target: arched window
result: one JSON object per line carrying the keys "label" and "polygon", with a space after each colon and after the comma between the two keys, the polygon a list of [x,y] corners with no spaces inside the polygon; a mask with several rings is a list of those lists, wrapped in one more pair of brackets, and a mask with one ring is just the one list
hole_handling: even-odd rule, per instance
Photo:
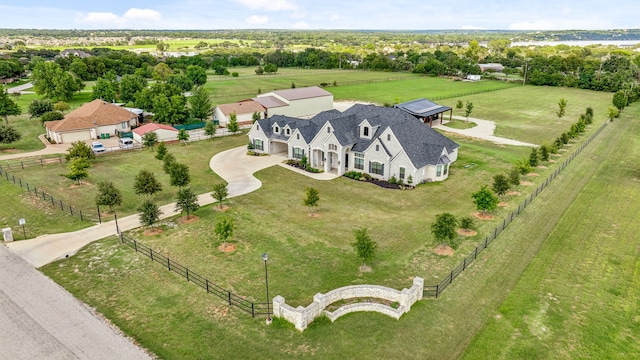
{"label": "arched window", "polygon": [[368,127],[364,127],[363,130],[363,136],[369,136],[369,129]]}

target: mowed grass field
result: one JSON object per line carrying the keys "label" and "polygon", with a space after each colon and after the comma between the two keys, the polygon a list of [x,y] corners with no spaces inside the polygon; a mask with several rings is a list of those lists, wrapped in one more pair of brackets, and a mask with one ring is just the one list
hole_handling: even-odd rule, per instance
{"label": "mowed grass field", "polygon": [[[332,324],[320,318],[301,334],[279,319],[270,326],[264,325],[264,318],[253,319],[148,260],[111,238],[91,244],[71,258],[44,266],[43,271],[78,297],[104,314],[124,331],[161,358],[176,359],[233,357],[238,358],[401,358],[445,359],[455,358],[462,352],[477,330],[483,326],[507,296],[567,209],[579,195],[593,173],[594,157],[606,158],[604,152],[620,139],[615,123],[601,134],[500,236],[439,298],[421,301],[398,321],[380,314],[362,313],[349,314]],[[380,257],[374,261],[372,273],[358,274],[358,262],[348,244],[353,239],[348,235],[338,242],[333,225],[322,222],[336,216],[337,202],[344,198],[343,183],[334,187],[335,197],[321,187],[320,219],[309,219],[301,205],[301,188],[311,183],[306,179],[290,179],[284,169],[272,168],[258,173],[264,185],[262,189],[245,197],[232,200],[228,215],[244,221],[254,221],[253,228],[240,231],[246,234],[256,233],[255,237],[235,237],[240,250],[225,257],[216,252],[212,233],[192,237],[199,222],[180,228],[171,239],[147,238],[146,242],[164,241],[162,250],[212,280],[224,283],[233,291],[256,289],[249,296],[260,300],[263,281],[263,264],[259,254],[264,251],[269,252],[270,291],[307,306],[313,293],[330,290],[317,282],[339,282],[341,268],[350,268],[350,280],[354,283],[374,281],[386,283],[386,279],[402,278],[393,285],[397,288],[411,285],[411,275],[424,275],[428,285],[442,279],[449,269],[430,271],[421,268],[434,245],[427,240],[431,215],[401,226],[402,201],[423,202],[416,216],[420,216],[440,198],[430,200],[426,193],[431,190],[447,191],[445,187],[455,187],[460,178],[453,177],[444,184],[424,187],[407,193],[413,197],[423,190],[426,196],[417,200],[406,198],[403,192],[395,192],[393,202],[386,203],[384,194],[366,189],[349,196],[351,211],[349,218],[355,227],[365,224],[377,230],[370,233],[380,246]],[[195,254],[179,255],[177,248],[189,248],[195,240],[205,243],[206,252],[198,256],[220,270],[201,270],[190,264]],[[288,223],[295,221],[311,229],[301,234],[288,232]],[[438,209],[470,212],[446,201],[438,204]],[[423,233],[425,239],[420,246],[411,237]],[[391,237],[384,227],[403,228]],[[453,257],[463,256],[471,249],[462,247]],[[205,207],[202,217],[206,219],[213,210]],[[488,171],[478,177],[485,180],[492,172]],[[482,146],[473,149],[479,158]],[[451,173],[460,177],[462,170],[458,169]],[[481,227],[481,237],[486,234],[486,228]],[[278,193],[263,195],[262,190]],[[370,194],[364,200],[361,193]],[[523,200],[520,196],[513,205]]]}
{"label": "mowed grass field", "polygon": [[591,157],[593,177],[563,216],[511,293],[472,340],[464,353],[463,359],[513,359],[517,358],[538,359],[636,359],[640,357],[640,311],[638,307],[640,295],[639,221],[640,207],[640,164],[637,159],[640,152],[640,106],[635,104],[610,126],[616,130],[609,147]]}

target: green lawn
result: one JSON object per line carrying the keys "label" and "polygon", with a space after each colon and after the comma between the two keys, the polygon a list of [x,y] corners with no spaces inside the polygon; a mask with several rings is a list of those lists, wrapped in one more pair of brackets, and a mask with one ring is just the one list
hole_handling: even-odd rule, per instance
{"label": "green lawn", "polygon": [[[0,156],[15,153],[19,153],[39,150],[45,148],[44,144],[39,140],[38,136],[45,133],[45,130],[40,119],[29,119],[29,115],[20,115],[18,116],[11,116],[8,118],[9,124],[15,128],[21,135],[21,139],[17,142],[9,144],[0,144]],[[1,120],[4,124],[4,120]]]}
{"label": "green lawn", "polygon": [[[517,86],[497,92],[491,92],[461,97],[456,97],[439,101],[438,103],[452,107],[455,115],[464,116],[464,109],[459,110],[454,107],[458,100],[469,101],[474,104],[473,112],[470,117],[496,121],[497,126],[495,135],[537,144],[550,143],[563,132],[568,130],[571,124],[576,122],[590,105],[594,110],[594,122],[599,123],[607,119],[607,108],[611,106],[612,94],[608,93],[570,88],[527,86]],[[557,103],[561,97],[567,99],[568,103],[565,116],[559,119],[556,114],[558,107]]]}
{"label": "green lawn", "polygon": [[74,231],[92,225],[90,222],[83,222],[62,212],[30,194],[18,186],[8,182],[3,177],[0,182],[0,228],[11,227],[14,232],[14,240],[23,240],[23,232],[18,223],[18,219],[23,218],[27,221],[25,227],[27,238],[34,238],[40,235]]}
{"label": "green lawn", "polygon": [[[13,170],[15,175],[49,193],[76,208],[86,210],[95,213],[95,201],[97,182],[107,180],[112,181],[117,188],[123,193],[123,205],[115,208],[118,215],[125,215],[135,213],[140,200],[133,190],[134,178],[141,169],[145,169],[155,173],[157,178],[163,185],[163,190],[154,197],[156,203],[163,204],[174,202],[178,189],[169,185],[169,177],[162,169],[162,162],[154,158],[155,152],[146,149],[131,152],[119,152],[98,156],[92,161],[92,165],[89,169],[89,176],[79,188],[73,181],[62,176],[68,172],[67,164],[57,165],[50,165],[43,167],[29,167],[24,170]],[[222,181],[220,177],[213,173],[209,167],[209,161],[214,154],[221,151],[246,144],[247,140],[246,135],[242,134],[189,143],[188,145],[176,144],[168,146],[169,152],[175,155],[178,162],[184,163],[189,166],[192,179],[190,187],[198,194],[210,191],[214,183]]]}
{"label": "green lawn", "polygon": [[[350,314],[332,324],[319,318],[303,334],[277,319],[271,327],[264,326],[264,318],[253,319],[137,254],[111,238],[91,244],[74,257],[45,266],[42,270],[78,297],[104,314],[128,334],[162,358],[172,359],[232,357],[237,358],[417,358],[432,359],[455,358],[508,294],[557,222],[560,216],[578,195],[591,174],[594,158],[610,145],[608,140],[615,132],[608,128],[500,236],[439,298],[421,301],[398,321],[379,314],[363,313]],[[199,222],[179,226],[158,237],[140,237],[147,243],[229,289],[262,301],[263,297],[263,265],[259,253],[266,251],[269,255],[270,294],[286,296],[288,302],[307,305],[315,292],[325,292],[335,285],[370,282],[391,285],[397,289],[411,285],[411,276],[423,275],[428,285],[441,280],[452,262],[460,260],[497,221],[482,223],[478,237],[465,242],[452,258],[441,258],[432,254],[433,243],[427,230],[435,212],[452,211],[458,216],[473,212],[469,191],[500,169],[490,155],[504,161],[506,157],[519,158],[521,154],[508,155],[512,149],[481,144],[464,144],[468,150],[446,183],[423,186],[413,191],[392,191],[345,179],[337,179],[335,184],[314,182],[278,168],[271,168],[258,173],[264,185],[259,191],[232,200],[229,213],[239,223],[235,240],[239,247],[235,253],[224,255],[217,252],[214,234],[204,232],[202,226],[219,216],[212,208],[201,209]],[[353,241],[349,230],[366,225],[380,247],[380,254],[373,264],[373,272],[361,274],[349,243]],[[320,190],[320,219],[309,219],[301,203],[303,186],[316,185]],[[524,198],[524,194],[510,202],[510,207],[497,213],[498,219]],[[478,166],[467,169],[463,167],[470,160]]]}
{"label": "green lawn", "polygon": [[640,148],[640,106],[636,105],[623,111],[622,118],[611,125],[615,132],[607,147],[591,158],[594,175],[551,233],[540,252],[517,283],[513,291],[492,315],[474,338],[464,353],[464,359],[513,359],[517,358],[538,359],[630,359],[640,357],[640,310],[638,306],[640,287],[638,240],[640,205],[640,170],[637,159]]}

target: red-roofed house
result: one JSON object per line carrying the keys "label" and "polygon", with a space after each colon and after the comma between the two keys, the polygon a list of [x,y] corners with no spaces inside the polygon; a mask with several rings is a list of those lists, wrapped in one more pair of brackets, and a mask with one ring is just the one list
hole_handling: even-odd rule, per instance
{"label": "red-roofed house", "polygon": [[246,123],[251,124],[253,121],[253,114],[257,112],[261,119],[265,117],[266,108],[257,101],[251,99],[244,100],[233,103],[223,104],[218,105],[214,110],[213,119],[218,121],[219,125],[226,126],[232,113],[236,114],[238,123]]}
{"label": "red-roofed house", "polygon": [[133,139],[139,143],[143,143],[142,138],[146,133],[151,132],[156,132],[159,142],[172,141],[177,140],[178,130],[173,127],[168,125],[152,123],[148,123],[133,130]]}
{"label": "red-roofed house", "polygon": [[44,122],[48,137],[58,143],[69,143],[77,141],[84,141],[100,138],[101,134],[117,135],[118,132],[130,132],[132,127],[138,125],[138,115],[133,112],[116,105],[97,99],[83,105],[67,114],[62,120],[50,121]]}

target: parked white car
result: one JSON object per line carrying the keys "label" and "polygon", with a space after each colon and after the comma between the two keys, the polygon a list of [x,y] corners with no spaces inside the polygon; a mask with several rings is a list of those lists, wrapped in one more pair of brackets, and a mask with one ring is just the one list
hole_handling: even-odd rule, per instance
{"label": "parked white car", "polygon": [[119,143],[119,147],[122,149],[131,149],[135,146],[134,145],[133,139],[129,138],[120,138]]}
{"label": "parked white car", "polygon": [[104,152],[107,150],[101,142],[92,142],[91,147],[91,148],[94,153],[99,153]]}

